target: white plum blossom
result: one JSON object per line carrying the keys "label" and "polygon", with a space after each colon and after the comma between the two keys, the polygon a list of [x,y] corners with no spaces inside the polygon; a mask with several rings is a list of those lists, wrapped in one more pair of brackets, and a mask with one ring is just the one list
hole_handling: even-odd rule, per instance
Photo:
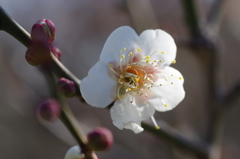
{"label": "white plum blossom", "polygon": [[72,147],[67,151],[67,153],[65,155],[64,159],[82,159],[82,156],[80,156],[81,150],[79,146],[77,145]]}
{"label": "white plum blossom", "polygon": [[159,29],[155,30],[146,30],[138,36],[132,28],[127,26],[123,26],[113,31],[107,40],[104,46],[99,60],[90,70],[87,77],[85,77],[80,85],[80,89],[83,97],[89,105],[103,108],[116,101],[110,111],[113,124],[121,130],[124,128],[133,130],[136,134],[144,130],[141,126],[141,121],[146,119],[151,118],[156,127],[159,128],[153,116],[156,110],[162,112],[170,110],[177,106],[183,99],[185,94],[183,87],[184,79],[180,72],[168,65],[175,63],[176,51],[176,45],[172,37],[164,31]]}

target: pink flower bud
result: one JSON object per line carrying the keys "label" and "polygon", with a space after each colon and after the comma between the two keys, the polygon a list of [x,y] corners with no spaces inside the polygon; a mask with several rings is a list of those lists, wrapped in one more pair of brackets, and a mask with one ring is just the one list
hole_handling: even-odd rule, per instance
{"label": "pink flower bud", "polygon": [[37,43],[33,43],[28,49],[25,55],[25,58],[27,62],[31,65],[36,66],[41,64],[46,63],[50,60],[50,50],[49,46],[44,44],[45,43],[39,43],[35,42]]}
{"label": "pink flower bud", "polygon": [[60,49],[53,45],[50,46],[52,52],[57,58],[60,62],[61,61],[61,57],[62,53],[61,53]]}
{"label": "pink flower bud", "polygon": [[100,127],[91,132],[87,135],[88,141],[88,147],[93,150],[98,151],[103,151],[111,147],[113,143],[113,136],[110,130],[106,128],[102,127]]}
{"label": "pink flower bud", "polygon": [[67,98],[71,98],[71,97],[75,96],[75,84],[71,81],[65,78],[62,78],[58,81],[57,86],[58,90],[61,95]]}
{"label": "pink flower bud", "polygon": [[50,20],[46,19],[43,19],[39,20],[34,24],[32,28],[31,35],[33,41],[40,41],[46,43],[51,44],[52,42],[55,38],[55,33],[56,31],[55,26]]}
{"label": "pink flower bud", "polygon": [[60,117],[61,112],[61,108],[59,103],[55,99],[49,98],[51,99],[48,99],[44,101],[39,105],[38,110],[39,115],[44,119],[48,121],[53,121],[57,119],[59,117]]}

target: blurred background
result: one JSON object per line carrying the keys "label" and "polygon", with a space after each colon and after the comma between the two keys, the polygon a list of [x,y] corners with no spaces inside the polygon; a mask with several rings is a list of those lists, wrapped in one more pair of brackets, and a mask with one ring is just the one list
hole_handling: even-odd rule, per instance
{"label": "blurred background", "polygon": [[[118,27],[126,25],[133,27],[140,33],[145,29],[163,29],[173,36],[177,43],[189,39],[189,31],[185,22],[181,0],[134,0],[130,1],[122,0],[75,0],[69,1],[61,0],[55,1],[43,0],[39,1],[27,0],[0,0],[0,4],[8,13],[14,19],[30,33],[33,24],[40,19],[50,19],[55,24],[57,31],[55,44],[62,52],[62,63],[80,79],[86,76],[88,71],[98,60],[103,46],[110,33]],[[46,82],[41,72],[35,67],[30,66],[24,59],[26,49],[20,42],[1,30],[0,35],[0,158],[11,159],[59,159],[64,158],[65,152],[76,143],[67,130],[60,121],[49,123],[39,120],[36,115],[35,109],[37,104],[40,100],[49,96],[49,90]],[[194,159],[195,156],[179,150],[169,144],[164,140],[158,139],[146,131],[137,135],[128,130],[118,130],[112,123],[109,111],[105,109],[95,108],[80,102],[77,98],[67,100],[85,134],[99,125],[109,128],[113,133],[115,140],[113,147],[105,152],[97,153],[100,159],[154,159],[158,158],[171,159]],[[201,139],[206,131],[207,114],[208,110],[207,101],[207,81],[203,65],[194,52],[185,45],[178,45],[177,62],[173,67],[179,70],[185,78],[185,85],[186,97],[174,110],[163,113],[156,112],[155,117],[158,121],[165,122],[181,132],[190,138],[197,138]],[[219,56],[222,60],[219,64],[219,71],[223,76],[219,81],[222,88],[227,90],[231,89],[240,78],[239,67],[240,51],[240,13],[239,9],[240,1],[236,0],[227,0],[223,6],[223,13],[218,27],[221,46],[219,52]],[[222,159],[240,159],[240,129],[238,121],[240,120],[240,109],[238,100],[226,113],[225,130],[224,128]],[[204,17],[208,13],[213,0],[196,0],[200,20],[205,21]]]}

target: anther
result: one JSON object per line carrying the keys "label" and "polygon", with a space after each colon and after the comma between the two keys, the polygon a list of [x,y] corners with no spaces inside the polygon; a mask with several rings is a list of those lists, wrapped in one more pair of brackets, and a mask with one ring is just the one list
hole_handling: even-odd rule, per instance
{"label": "anther", "polygon": [[108,64],[110,65],[108,66],[112,68],[114,66],[112,64]]}
{"label": "anther", "polygon": [[168,104],[164,104],[165,107],[168,107]]}
{"label": "anther", "polygon": [[133,101],[130,101],[130,103],[133,103]]}
{"label": "anther", "polygon": [[154,124],[156,129],[160,129],[160,128],[157,123],[154,117],[152,116],[151,115],[151,119],[153,123]]}
{"label": "anther", "polygon": [[122,60],[124,58],[126,57],[123,55],[121,55]]}
{"label": "anther", "polygon": [[132,55],[134,53],[130,52],[129,55]]}
{"label": "anther", "polygon": [[146,62],[147,63],[151,61],[150,59],[147,59]]}
{"label": "anther", "polygon": [[150,59],[150,56],[147,56],[144,58],[149,59]]}
{"label": "anther", "polygon": [[137,49],[138,52],[142,52],[141,51],[140,47],[139,49]]}
{"label": "anther", "polygon": [[126,51],[126,48],[124,46],[123,51]]}
{"label": "anther", "polygon": [[172,64],[175,64],[176,62],[176,60],[174,60],[173,59]]}
{"label": "anther", "polygon": [[160,52],[163,54],[165,54],[165,52]]}
{"label": "anther", "polygon": [[182,80],[182,77],[179,77],[179,80]]}
{"label": "anther", "polygon": [[173,82],[170,83],[173,84]]}
{"label": "anther", "polygon": [[158,65],[155,65],[155,67],[158,67]]}
{"label": "anther", "polygon": [[162,86],[162,84],[159,85]]}
{"label": "anther", "polygon": [[162,60],[159,60],[159,62],[162,62]]}

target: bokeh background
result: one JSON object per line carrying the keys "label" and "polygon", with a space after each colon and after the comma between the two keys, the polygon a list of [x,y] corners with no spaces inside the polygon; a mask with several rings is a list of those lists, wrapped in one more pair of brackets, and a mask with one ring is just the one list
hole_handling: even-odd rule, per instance
{"label": "bokeh background", "polygon": [[[118,27],[126,25],[134,27],[140,33],[146,28],[151,29],[160,28],[171,34],[177,42],[187,40],[189,36],[189,32],[185,22],[181,0],[134,0],[130,1],[120,0],[73,0],[69,1],[61,0],[55,1],[43,0],[39,1],[35,0],[0,0],[0,5],[24,28],[30,33],[32,25],[38,20],[45,18],[54,22],[57,32],[55,44],[62,52],[62,63],[80,79],[86,76],[89,69],[98,61],[101,50],[109,34]],[[42,73],[35,67],[30,66],[24,59],[26,49],[20,42],[1,30],[0,35],[0,159],[59,159],[64,158],[65,152],[76,143],[67,130],[60,121],[53,123],[47,123],[37,118],[35,110],[37,103],[44,98],[49,97],[49,90]],[[100,159],[156,159],[160,158],[169,159],[195,159],[194,155],[183,152],[170,145],[164,140],[158,139],[146,131],[137,135],[128,130],[119,130],[112,125],[109,111],[105,109],[95,108],[80,102],[77,98],[67,100],[85,134],[97,126],[105,126],[113,132],[115,140],[113,147],[105,152],[97,153]],[[203,65],[194,52],[185,45],[178,45],[177,63],[172,66],[179,70],[185,79],[186,98],[173,110],[168,112],[155,114],[155,118],[159,121],[167,123],[188,137],[201,139],[206,131],[207,114],[208,110],[207,101],[207,81]],[[219,53],[221,60],[219,64],[222,76],[219,80],[223,89],[230,90],[240,78],[240,52],[240,13],[239,9],[240,1],[236,0],[227,0],[223,6],[223,13],[218,27],[221,46]],[[225,132],[224,130],[222,159],[240,159],[240,128],[239,124],[240,116],[239,100],[226,113]],[[204,21],[213,0],[196,0],[199,18]]]}

